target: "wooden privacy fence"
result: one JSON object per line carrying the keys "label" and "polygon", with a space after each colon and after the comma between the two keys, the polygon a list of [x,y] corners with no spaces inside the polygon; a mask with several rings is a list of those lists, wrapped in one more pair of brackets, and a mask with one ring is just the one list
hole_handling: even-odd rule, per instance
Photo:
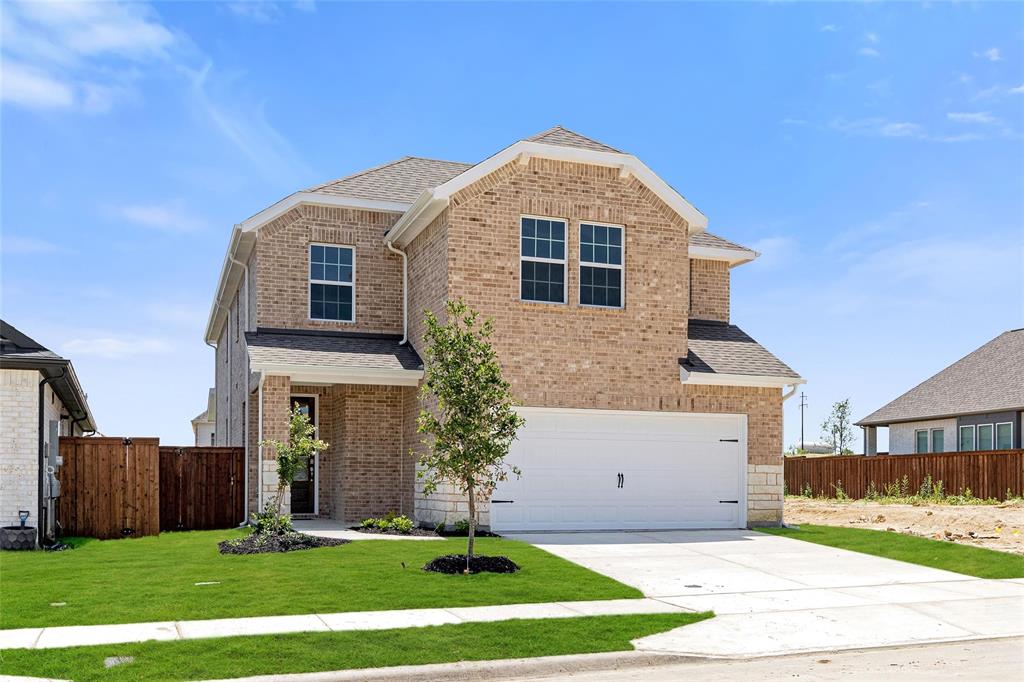
{"label": "wooden privacy fence", "polygon": [[107,539],[135,535],[153,535],[159,532],[159,502],[160,486],[158,464],[159,439],[153,438],[60,437],[59,450],[63,463],[55,470],[61,485],[57,519],[64,535],[79,535]]}
{"label": "wooden privacy fence", "polygon": [[244,448],[160,447],[158,438],[60,437],[59,448],[64,463],[55,470],[62,487],[56,511],[62,535],[88,536],[104,539],[158,534],[162,530],[196,530],[234,527],[244,520]]}
{"label": "wooden privacy fence", "polygon": [[853,499],[866,497],[870,484],[881,494],[887,484],[901,483],[905,476],[910,494],[917,492],[928,475],[934,484],[941,481],[945,492],[949,494],[961,494],[969,488],[974,497],[1004,499],[1009,495],[1016,497],[1024,496],[1024,450],[990,451],[922,454],[916,455],[841,456],[815,458],[786,458],[784,464],[784,478],[787,494],[801,494],[809,485],[814,495],[835,496],[835,485],[840,484],[845,494]]}
{"label": "wooden privacy fence", "polygon": [[181,447],[159,447],[160,493],[160,531],[218,529],[236,526],[246,520],[244,493],[244,449],[231,447]]}

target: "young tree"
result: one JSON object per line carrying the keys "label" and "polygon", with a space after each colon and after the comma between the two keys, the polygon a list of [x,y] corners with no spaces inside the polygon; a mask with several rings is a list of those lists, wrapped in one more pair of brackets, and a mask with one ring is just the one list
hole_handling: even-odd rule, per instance
{"label": "young tree", "polygon": [[829,444],[836,453],[841,455],[851,451],[849,446],[852,442],[853,434],[851,423],[850,400],[848,398],[842,401],[834,403],[831,413],[822,424],[823,441]]}
{"label": "young tree", "polygon": [[297,402],[289,412],[289,441],[285,443],[271,439],[262,441],[260,445],[264,447],[271,446],[275,448],[277,463],[278,485],[273,504],[276,509],[276,513],[280,515],[284,499],[284,492],[294,481],[295,476],[301,467],[306,467],[311,457],[328,447],[328,443],[315,438],[315,427],[310,421],[308,415],[302,411],[300,406]]}
{"label": "young tree", "polygon": [[492,334],[492,319],[478,323],[478,313],[472,310],[460,299],[446,304],[447,320],[443,325],[431,311],[426,312],[426,380],[421,391],[421,402],[426,406],[432,398],[436,400],[435,410],[421,409],[418,419],[418,432],[428,435],[424,442],[429,447],[419,460],[423,467],[416,475],[424,481],[424,492],[433,493],[441,483],[446,481],[468,497],[469,523],[466,571],[473,556],[476,524],[476,500],[491,495],[498,482],[507,480],[509,474],[520,475],[519,469],[505,465],[504,460],[524,420],[515,412],[510,385],[504,378],[489,338]]}

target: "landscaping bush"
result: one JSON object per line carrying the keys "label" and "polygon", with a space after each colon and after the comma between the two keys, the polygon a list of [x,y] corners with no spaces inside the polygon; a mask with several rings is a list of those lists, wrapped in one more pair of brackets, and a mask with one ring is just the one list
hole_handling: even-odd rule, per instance
{"label": "landscaping bush", "polygon": [[404,515],[397,515],[393,512],[389,512],[385,517],[364,519],[356,529],[363,532],[399,535],[433,535],[432,531],[417,529],[411,519]]}
{"label": "landscaping bush", "polygon": [[253,533],[265,535],[278,535],[293,532],[294,530],[290,515],[279,514],[276,508],[272,503],[268,503],[263,511],[252,514],[250,521],[250,525]]}
{"label": "landscaping bush", "polygon": [[250,532],[245,537],[222,541],[218,545],[221,554],[250,554],[284,552],[345,544],[350,541],[345,540],[317,537],[294,531],[290,515],[278,514],[276,504],[268,503],[264,510],[253,514],[250,520]]}

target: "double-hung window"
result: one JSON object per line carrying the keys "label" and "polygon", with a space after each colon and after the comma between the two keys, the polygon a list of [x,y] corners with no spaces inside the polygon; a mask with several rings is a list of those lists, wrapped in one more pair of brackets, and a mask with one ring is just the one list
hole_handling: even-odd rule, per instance
{"label": "double-hung window", "polygon": [[521,221],[521,264],[520,279],[522,300],[553,303],[565,303],[566,237],[566,222],[562,220],[529,216],[522,216]]}
{"label": "double-hung window", "polygon": [[976,449],[975,444],[975,425],[965,425],[959,427],[958,451],[962,452],[973,451]]}
{"label": "double-hung window", "polygon": [[928,448],[929,434],[928,430],[915,430],[915,453],[917,454],[928,453]]}
{"label": "double-hung window", "polygon": [[580,305],[619,308],[623,307],[623,228],[620,226],[580,223],[580,300]]}
{"label": "double-hung window", "polygon": [[993,450],[994,424],[982,424],[977,426],[977,436],[978,440],[977,447],[978,450]]}
{"label": "double-hung window", "polygon": [[944,429],[932,429],[931,433],[932,445],[931,451],[937,453],[944,452]]}
{"label": "double-hung window", "polygon": [[310,248],[309,271],[309,285],[310,315],[311,319],[349,322],[354,321],[354,251],[352,247],[312,244]]}
{"label": "double-hung window", "polygon": [[1013,422],[1004,422],[995,424],[996,432],[996,449],[1001,450],[1011,449],[1013,446]]}

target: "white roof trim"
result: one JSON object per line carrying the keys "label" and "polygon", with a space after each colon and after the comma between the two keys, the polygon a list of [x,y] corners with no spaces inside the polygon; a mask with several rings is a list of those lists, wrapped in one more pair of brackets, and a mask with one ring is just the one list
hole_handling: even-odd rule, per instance
{"label": "white roof trim", "polygon": [[252,363],[251,370],[273,376],[289,376],[293,383],[310,384],[355,384],[417,386],[424,375],[424,370],[385,369],[353,367],[349,368],[329,367],[320,367],[313,365],[295,365],[272,363]]}
{"label": "white roof trim", "polygon": [[806,383],[805,379],[798,377],[784,377],[757,375],[746,375],[700,372],[691,372],[680,366],[680,381],[685,384],[696,385],[717,385],[751,387],[759,387],[782,388],[786,386]]}
{"label": "white roof trim", "polygon": [[554,145],[531,141],[519,141],[435,188],[425,190],[409,210],[388,232],[385,240],[407,244],[447,206],[453,194],[485,177],[505,165],[523,157],[536,157],[618,168],[621,176],[625,173],[634,175],[677,213],[687,221],[690,232],[699,232],[707,228],[707,218],[635,156],[621,153],[599,151]]}
{"label": "white roof trim", "polygon": [[696,245],[689,246],[689,254],[691,258],[696,258],[709,260],[726,261],[732,266],[750,262],[760,256],[760,253],[747,249],[740,250]]}
{"label": "white roof trim", "polygon": [[410,208],[411,204],[400,202],[364,199],[360,198],[312,192],[296,192],[273,204],[262,211],[247,219],[240,224],[241,231],[250,231],[258,228],[284,214],[301,204],[404,213]]}

